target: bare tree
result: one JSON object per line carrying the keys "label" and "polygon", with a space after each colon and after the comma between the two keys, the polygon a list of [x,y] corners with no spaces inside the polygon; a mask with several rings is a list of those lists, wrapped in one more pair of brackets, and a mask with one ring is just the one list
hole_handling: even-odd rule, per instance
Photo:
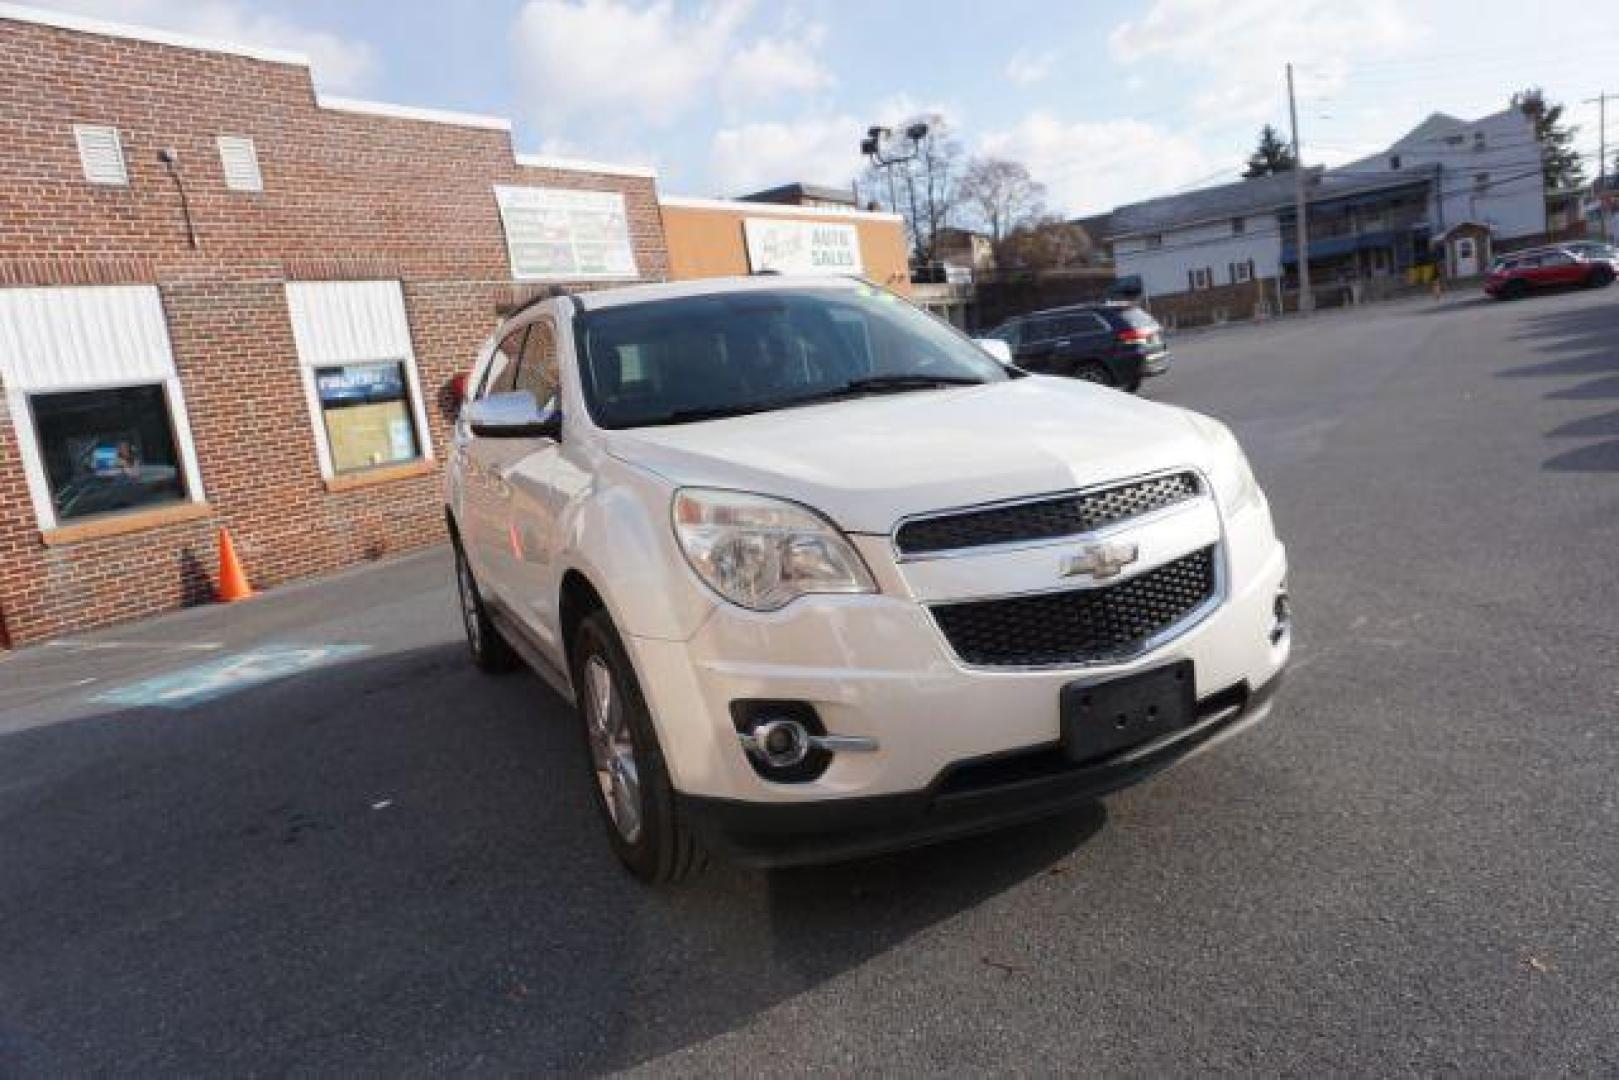
{"label": "bare tree", "polygon": [[[884,142],[885,156],[902,159],[885,168],[869,167],[861,187],[885,206],[904,218],[914,264],[924,265],[933,261],[938,232],[950,224],[959,206],[963,152],[947,121],[937,113],[916,117],[894,128],[893,140]],[[913,140],[903,133],[925,123],[926,135]]]}
{"label": "bare tree", "polygon": [[1022,163],[994,157],[978,157],[969,161],[963,171],[959,186],[963,204],[982,227],[998,250],[1011,232],[1040,216],[1044,208],[1045,189]]}
{"label": "bare tree", "polygon": [[1004,240],[998,251],[998,259],[1004,268],[1035,270],[1063,268],[1086,265],[1093,253],[1093,245],[1087,232],[1081,226],[1054,216],[1043,216],[1027,222],[1011,231]]}

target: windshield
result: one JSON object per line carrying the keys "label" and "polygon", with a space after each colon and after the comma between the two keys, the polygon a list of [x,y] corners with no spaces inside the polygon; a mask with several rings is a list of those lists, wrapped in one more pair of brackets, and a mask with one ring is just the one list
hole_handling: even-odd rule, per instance
{"label": "windshield", "polygon": [[782,408],[841,397],[1005,380],[1009,376],[999,363],[953,329],[882,289],[863,285],[859,288],[789,289],[723,293],[613,307],[583,313],[577,320],[582,389],[591,415],[600,427],[616,429],[693,421]]}

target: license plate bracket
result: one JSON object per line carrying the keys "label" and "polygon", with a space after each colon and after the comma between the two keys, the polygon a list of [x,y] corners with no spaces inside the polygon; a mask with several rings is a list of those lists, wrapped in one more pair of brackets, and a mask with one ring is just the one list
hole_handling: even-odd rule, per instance
{"label": "license plate bracket", "polygon": [[1075,762],[1092,761],[1190,726],[1196,718],[1194,667],[1189,658],[1104,682],[1076,682],[1065,685],[1060,692],[1061,743],[1066,755]]}

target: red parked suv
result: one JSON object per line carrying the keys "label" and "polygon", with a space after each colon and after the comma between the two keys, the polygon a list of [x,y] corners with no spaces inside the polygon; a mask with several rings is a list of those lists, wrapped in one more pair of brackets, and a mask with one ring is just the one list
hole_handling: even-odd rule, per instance
{"label": "red parked suv", "polygon": [[1502,257],[1491,267],[1484,284],[1484,292],[1498,299],[1516,299],[1538,289],[1577,286],[1595,287],[1607,285],[1615,280],[1614,264],[1605,260],[1590,260],[1565,248],[1543,248]]}

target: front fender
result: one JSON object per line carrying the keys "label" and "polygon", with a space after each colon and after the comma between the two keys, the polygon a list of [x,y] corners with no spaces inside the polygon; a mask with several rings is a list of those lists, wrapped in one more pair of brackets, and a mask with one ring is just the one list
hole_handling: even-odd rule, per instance
{"label": "front fender", "polygon": [[600,465],[602,472],[590,495],[578,502],[564,529],[563,567],[583,574],[602,597],[616,626],[622,634],[683,642],[694,635],[718,603],[691,571],[677,547],[669,517],[673,487],[662,479],[609,458]]}

